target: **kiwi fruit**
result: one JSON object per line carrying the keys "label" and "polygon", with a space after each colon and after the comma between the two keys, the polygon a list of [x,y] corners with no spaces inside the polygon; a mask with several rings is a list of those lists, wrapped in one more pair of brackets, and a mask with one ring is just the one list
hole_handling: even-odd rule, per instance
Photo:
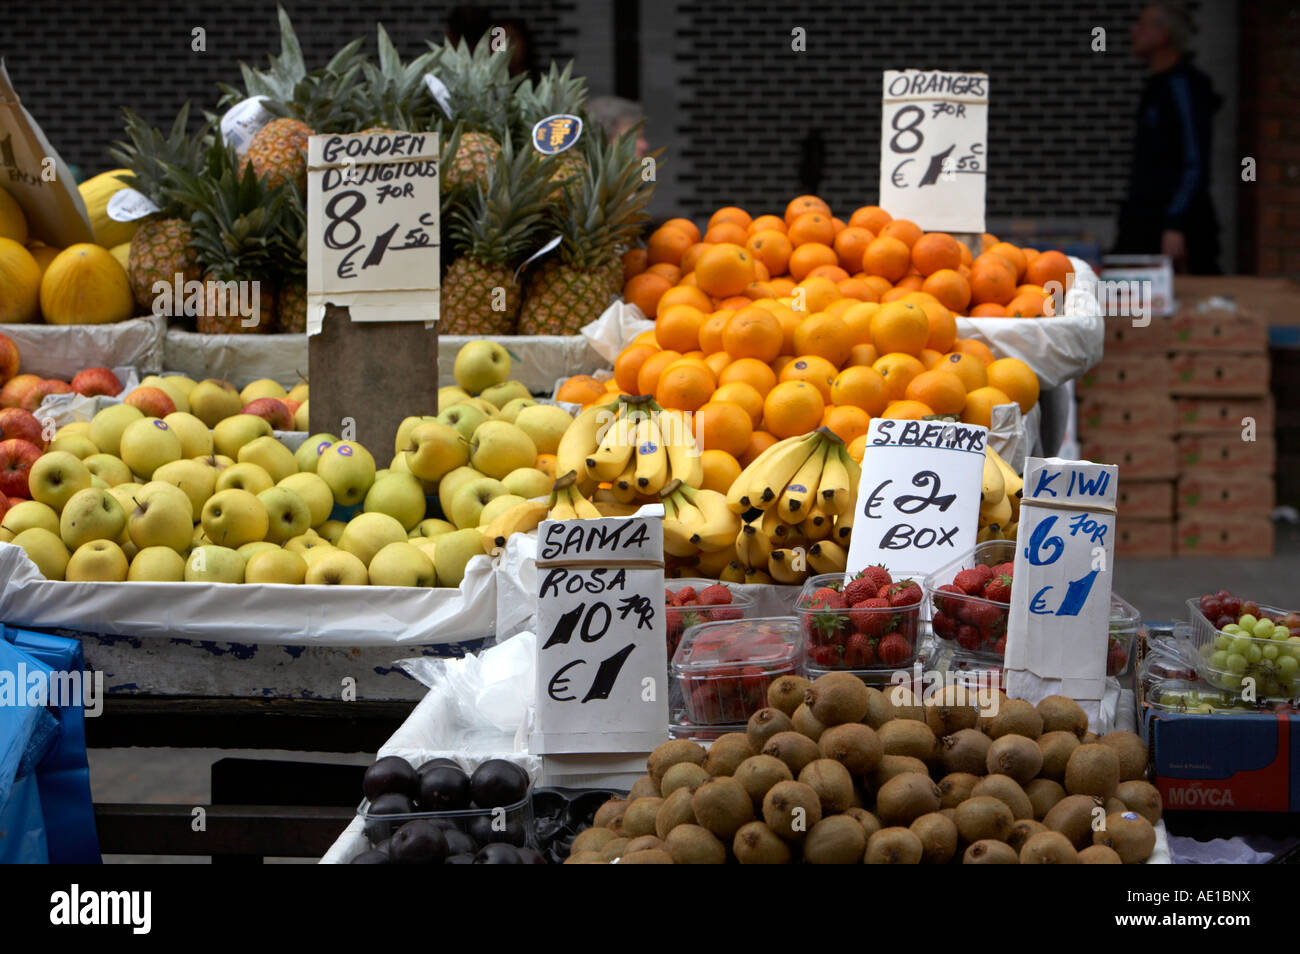
{"label": "kiwi fruit", "polygon": [[675,765],[668,769],[660,783],[660,796],[666,798],[679,788],[695,788],[710,776],[703,767],[694,763],[684,762]]}
{"label": "kiwi fruit", "polygon": [[1043,698],[1035,707],[1042,720],[1042,732],[1067,731],[1081,739],[1088,730],[1089,721],[1086,713],[1076,701],[1064,695],[1053,695]]}
{"label": "kiwi fruit", "polygon": [[598,852],[602,851],[605,845],[619,837],[616,833],[606,827],[591,827],[578,834],[574,839],[571,846],[571,853],[583,851],[593,851]]}
{"label": "kiwi fruit", "polygon": [[1098,742],[1099,738],[1095,732],[1089,731],[1082,736],[1080,740],[1082,743],[1089,744]]}
{"label": "kiwi fruit", "polygon": [[957,806],[955,820],[959,832],[963,840],[969,843],[987,839],[1005,841],[1015,820],[1011,809],[999,799],[989,796],[974,796]]}
{"label": "kiwi fruit", "polygon": [[607,842],[601,850],[600,854],[606,862],[611,862],[621,857],[631,840],[626,838],[615,838],[614,840]]}
{"label": "kiwi fruit", "polygon": [[789,716],[779,709],[768,707],[756,711],[748,720],[746,733],[752,752],[757,753],[762,751],[767,741],[777,733],[793,731],[793,724]]}
{"label": "kiwi fruit", "polygon": [[1148,758],[1147,747],[1138,735],[1129,731],[1113,731],[1102,736],[1098,742],[1113,749],[1119,758],[1120,774],[1120,781],[1145,780]]}
{"label": "kiwi fruit", "polygon": [[1116,796],[1112,796],[1104,800],[1104,808],[1107,815],[1114,813],[1122,813],[1128,810],[1126,804]]}
{"label": "kiwi fruit", "polygon": [[670,865],[674,863],[672,856],[667,850],[643,850],[626,854],[620,858],[620,865],[637,864],[663,864]]}
{"label": "kiwi fruit", "polygon": [[648,850],[659,850],[666,851],[667,847],[665,841],[654,835],[647,835],[631,839],[625,848],[625,854]]}
{"label": "kiwi fruit", "polygon": [[1029,838],[1036,834],[1049,831],[1041,822],[1029,818],[1016,820],[1007,839],[1007,844],[1018,852]]}
{"label": "kiwi fruit", "polygon": [[655,818],[664,801],[660,796],[638,798],[631,802],[624,813],[620,830],[620,834],[629,838],[656,834]]}
{"label": "kiwi fruit", "polygon": [[601,852],[591,851],[580,851],[582,852],[571,853],[562,864],[604,864],[608,863]]}
{"label": "kiwi fruit", "polygon": [[739,765],[732,777],[745,788],[755,807],[761,806],[763,798],[773,785],[781,781],[790,781],[794,779],[793,774],[785,763],[773,756],[760,754],[752,756]]}
{"label": "kiwi fruit", "polygon": [[692,796],[691,805],[697,823],[721,839],[730,840],[742,825],[754,818],[754,806],[748,792],[741,783],[730,777],[720,777],[708,780],[695,789]]}
{"label": "kiwi fruit", "polygon": [[791,860],[790,847],[764,823],[759,821],[746,823],[735,835],[732,845],[732,850],[740,864],[789,864]]}
{"label": "kiwi fruit", "polygon": [[693,808],[693,791],[688,788],[679,788],[666,798],[656,814],[655,823],[655,833],[658,838],[665,839],[672,830],[679,825],[697,823]]}
{"label": "kiwi fruit", "polygon": [[891,686],[886,694],[888,700],[894,709],[894,719],[926,722],[925,708],[921,698],[910,689],[904,686]]}
{"label": "kiwi fruit", "polygon": [[1079,864],[1123,864],[1122,860],[1115,850],[1106,845],[1094,844],[1076,853]]}
{"label": "kiwi fruit", "polygon": [[1093,844],[1104,845],[1113,849],[1125,864],[1134,864],[1144,862],[1155,848],[1156,836],[1152,823],[1134,811],[1107,814],[1105,828],[1092,833]]}
{"label": "kiwi fruit", "polygon": [[986,766],[989,774],[1002,774],[1010,777],[1022,785],[1035,777],[1042,765],[1042,754],[1035,740],[1016,734],[1003,735],[992,741],[986,759]]}
{"label": "kiwi fruit", "polygon": [[1059,782],[1063,781],[1069,757],[1080,744],[1078,737],[1071,732],[1061,731],[1053,731],[1042,734],[1036,741],[1042,756],[1042,765],[1039,772],[1040,776]]}
{"label": "kiwi fruit", "polygon": [[795,781],[782,781],[773,786],[764,797],[762,813],[767,826],[779,837],[786,841],[801,842],[807,834],[821,819],[821,803],[818,794],[808,785]]}
{"label": "kiwi fruit", "polygon": [[941,738],[964,729],[974,729],[978,721],[978,710],[974,704],[974,691],[964,686],[944,686],[930,701],[925,703],[924,708],[926,722],[937,737]]}
{"label": "kiwi fruit", "polygon": [[700,826],[692,824],[685,824],[674,827],[665,840],[674,864],[709,864],[718,865],[725,864],[727,857],[727,847],[710,831]]}
{"label": "kiwi fruit", "polygon": [[1035,741],[1043,732],[1042,717],[1034,705],[1024,700],[1000,696],[996,712],[984,725],[984,731],[994,740],[1006,735],[1019,735]]}
{"label": "kiwi fruit", "polygon": [[1019,864],[1019,857],[1017,852],[1004,842],[991,839],[983,839],[969,845],[964,853],[962,860],[963,864]]}
{"label": "kiwi fruit", "polygon": [[951,772],[943,777],[938,784],[941,796],[941,808],[954,808],[962,802],[969,798],[974,787],[980,781],[980,776],[966,772]]}
{"label": "kiwi fruit", "polygon": [[892,778],[900,774],[911,773],[928,774],[929,770],[927,764],[919,759],[909,756],[902,756],[885,754],[882,758],[880,764],[868,777],[868,781],[873,789],[877,791]]}
{"label": "kiwi fruit", "polygon": [[847,769],[837,760],[826,758],[818,758],[807,764],[798,774],[798,781],[812,788],[819,796],[823,817],[833,814],[841,813],[851,807],[854,795],[853,779]]}
{"label": "kiwi fruit", "polygon": [[653,750],[647,760],[649,774],[656,784],[661,783],[663,776],[673,765],[683,762],[689,762],[702,766],[706,754],[704,749],[696,743],[688,740],[678,739],[662,743]]}
{"label": "kiwi fruit", "polygon": [[846,815],[840,814],[822,818],[808,833],[803,845],[802,860],[809,864],[858,864],[864,855],[867,842],[867,836],[862,826],[854,819]]}
{"label": "kiwi fruit", "polygon": [[882,826],[878,818],[872,813],[862,808],[853,807],[844,812],[845,816],[854,818],[862,827],[867,837],[879,830]]}
{"label": "kiwi fruit", "polygon": [[816,721],[827,727],[850,722],[859,722],[867,713],[871,699],[865,685],[857,676],[846,672],[831,672],[820,676],[812,682],[806,691],[804,700]]}
{"label": "kiwi fruit", "polygon": [[624,813],[630,802],[626,799],[612,798],[598,807],[593,819],[593,827],[606,827],[616,831],[621,830],[621,821]]}
{"label": "kiwi fruit", "polygon": [[709,746],[703,766],[705,772],[712,777],[733,775],[740,763],[754,754],[746,734],[736,733],[729,733],[716,740]]}
{"label": "kiwi fruit", "polygon": [[922,815],[938,811],[942,805],[939,787],[928,776],[918,773],[907,773],[893,778],[884,784],[876,794],[876,813],[884,826],[898,825],[906,826]]}
{"label": "kiwi fruit", "polygon": [[958,831],[955,823],[941,812],[931,812],[920,816],[912,821],[910,829],[922,841],[922,864],[946,864],[951,861],[956,852],[958,841]]}
{"label": "kiwi fruit", "polygon": [[630,789],[626,800],[630,802],[642,797],[659,797],[660,794],[658,782],[647,775],[639,778]]}
{"label": "kiwi fruit", "polygon": [[997,798],[1011,809],[1014,820],[1033,819],[1033,806],[1020,784],[1012,777],[1002,774],[993,774],[980,779],[971,792],[971,797],[985,796]]}
{"label": "kiwi fruit", "polygon": [[767,705],[783,712],[788,716],[793,716],[794,711],[804,702],[806,692],[811,684],[809,680],[803,677],[794,675],[787,675],[778,678],[769,683],[767,691]]}
{"label": "kiwi fruit", "polygon": [[1073,795],[1094,795],[1104,800],[1114,795],[1119,785],[1119,757],[1111,747],[1097,743],[1080,745],[1070,756],[1067,763],[1064,785],[1066,791]]}
{"label": "kiwi fruit", "polygon": [[876,832],[868,838],[863,860],[865,864],[920,864],[923,855],[924,847],[919,836],[908,828],[900,827],[886,827]]}
{"label": "kiwi fruit", "polygon": [[884,753],[888,755],[908,756],[927,762],[936,757],[938,750],[936,736],[925,722],[899,719],[885,724],[879,731]]}
{"label": "kiwi fruit", "polygon": [[1078,864],[1076,848],[1066,836],[1059,832],[1048,830],[1031,835],[1025,842],[1020,850],[1019,860],[1021,864]]}
{"label": "kiwi fruit", "polygon": [[825,730],[818,740],[818,747],[823,756],[841,763],[852,776],[864,776],[878,766],[884,753],[883,744],[875,730],[863,723],[845,723]]}
{"label": "kiwi fruit", "polygon": [[1052,807],[1044,817],[1043,822],[1048,829],[1063,833],[1078,850],[1092,843],[1094,811],[1100,807],[1095,799],[1086,795],[1068,795]]}
{"label": "kiwi fruit", "polygon": [[869,702],[867,714],[860,721],[872,728],[877,730],[887,722],[898,717],[894,706],[885,693],[876,688],[868,687]]}
{"label": "kiwi fruit", "polygon": [[819,741],[821,735],[827,728],[813,716],[810,707],[805,703],[801,703],[796,709],[791,718],[794,731],[798,732],[815,742]]}
{"label": "kiwi fruit", "polygon": [[1066,793],[1062,785],[1057,781],[1046,778],[1037,778],[1029,782],[1024,788],[1026,794],[1029,799],[1033,809],[1033,817],[1041,822],[1053,806],[1066,797]]}
{"label": "kiwi fruit", "polygon": [[981,775],[986,773],[988,752],[992,742],[987,735],[974,728],[963,728],[942,738],[938,746],[939,756],[945,772]]}
{"label": "kiwi fruit", "polygon": [[821,753],[816,743],[800,733],[793,731],[784,731],[777,734],[768,739],[762,750],[762,754],[774,756],[784,762],[795,777],[809,763],[821,757]]}
{"label": "kiwi fruit", "polygon": [[1150,783],[1140,780],[1128,780],[1121,782],[1116,791],[1116,797],[1123,802],[1127,810],[1140,814],[1153,824],[1162,817],[1162,801],[1159,791]]}

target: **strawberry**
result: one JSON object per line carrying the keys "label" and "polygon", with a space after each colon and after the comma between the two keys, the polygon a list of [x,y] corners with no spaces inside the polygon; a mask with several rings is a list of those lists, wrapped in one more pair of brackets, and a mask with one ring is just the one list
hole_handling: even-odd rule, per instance
{"label": "strawberry", "polygon": [[1010,604],[1012,577],[1008,574],[998,574],[985,583],[982,593],[983,598],[997,602]]}
{"label": "strawberry", "polygon": [[872,665],[876,659],[876,654],[871,642],[865,634],[856,633],[849,638],[844,653],[844,663],[847,667],[857,669]]}
{"label": "strawberry", "polygon": [[744,612],[742,607],[736,606],[716,606],[715,608],[705,611],[705,615],[713,621],[732,620],[743,618]]}
{"label": "strawberry", "polygon": [[932,618],[932,629],[939,638],[952,640],[958,627],[956,620],[940,609],[936,609]]}
{"label": "strawberry", "polygon": [[999,575],[1013,576],[1014,562],[1005,562],[991,567],[991,572],[993,576],[1001,576]]}
{"label": "strawberry", "polygon": [[837,644],[843,641],[843,637],[853,627],[847,614],[831,610],[823,610],[804,617],[804,632],[806,644],[812,646]]}
{"label": "strawberry", "polygon": [[687,605],[698,599],[697,591],[692,586],[686,586],[676,592],[674,599],[675,605]]}
{"label": "strawberry", "polygon": [[1006,640],[1006,636],[1004,635],[993,644],[992,651],[1000,655],[1005,655]]}
{"label": "strawberry", "polygon": [[1005,626],[1006,616],[1003,608],[997,605],[982,602],[972,604],[968,617],[968,622],[978,630],[987,642],[1005,634]]}
{"label": "strawberry", "polygon": [[817,668],[828,669],[839,668],[841,664],[841,648],[833,645],[820,645],[811,647],[808,654],[810,659]]}
{"label": "strawberry", "polygon": [[744,718],[767,705],[766,700],[768,684],[768,675],[762,667],[751,665],[745,667],[741,670],[740,683],[740,694],[745,704],[746,711]]}
{"label": "strawberry", "polygon": [[962,589],[954,584],[945,584],[936,589],[934,597],[934,605],[936,609],[955,616],[960,605],[965,600],[945,598],[938,594],[942,593],[952,593],[962,597],[967,595]]}
{"label": "strawberry", "polygon": [[858,632],[867,636],[878,636],[889,630],[894,614],[885,611],[890,609],[888,600],[879,598],[870,598],[853,605],[851,614],[854,625]]}
{"label": "strawberry", "polygon": [[968,624],[963,624],[958,627],[956,633],[956,639],[959,645],[964,649],[968,651],[978,651],[982,643],[978,629]]}
{"label": "strawberry", "polygon": [[921,602],[923,595],[920,587],[916,582],[908,580],[895,583],[890,586],[886,595],[889,605],[893,607],[911,606]]}
{"label": "strawberry", "polygon": [[1116,675],[1122,671],[1126,665],[1128,660],[1128,656],[1122,644],[1113,641],[1108,648],[1106,675]]}
{"label": "strawberry", "polygon": [[872,576],[863,571],[852,578],[844,588],[842,596],[845,605],[851,606],[860,601],[875,596],[880,586]]}
{"label": "strawberry", "polygon": [[892,578],[889,572],[883,565],[878,564],[866,567],[863,571],[864,574],[873,579],[877,586],[886,585],[893,582]]}
{"label": "strawberry", "polygon": [[713,584],[701,590],[697,597],[699,604],[705,606],[730,604],[732,600],[732,594],[728,588],[720,584]]}
{"label": "strawberry", "polygon": [[690,692],[690,714],[693,721],[700,724],[710,724],[719,722],[723,720],[722,705],[715,688],[707,680],[703,680]]}
{"label": "strawberry", "polygon": [[968,595],[979,595],[986,578],[978,571],[985,568],[980,568],[960,570],[954,577],[953,585]]}
{"label": "strawberry", "polygon": [[809,607],[816,609],[840,609],[846,606],[844,598],[839,592],[829,587],[821,587],[813,593],[810,599]]}
{"label": "strawberry", "polygon": [[895,665],[905,662],[913,655],[913,648],[900,633],[891,633],[881,638],[876,651],[880,662],[887,665]]}

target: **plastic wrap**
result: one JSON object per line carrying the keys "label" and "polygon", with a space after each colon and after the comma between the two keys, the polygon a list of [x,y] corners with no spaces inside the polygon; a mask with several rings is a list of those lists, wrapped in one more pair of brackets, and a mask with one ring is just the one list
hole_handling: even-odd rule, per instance
{"label": "plastic wrap", "polygon": [[2,332],[14,341],[21,354],[21,372],[69,381],[82,369],[100,366],[115,368],[130,366],[151,374],[163,367],[163,338],[166,319],[150,316],[110,324],[83,325],[6,324]]}

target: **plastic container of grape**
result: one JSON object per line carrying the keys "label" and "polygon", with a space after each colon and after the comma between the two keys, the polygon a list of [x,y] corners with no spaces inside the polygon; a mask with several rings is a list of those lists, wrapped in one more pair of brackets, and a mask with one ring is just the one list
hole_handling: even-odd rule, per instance
{"label": "plastic container of grape", "polygon": [[[924,574],[901,570],[890,574],[894,582],[915,582],[922,593],[921,599],[912,604],[888,608],[834,609],[812,608],[813,593],[822,588],[844,589],[844,573],[821,574],[807,579],[794,605],[804,639],[807,672],[851,671],[868,673],[889,672],[910,665],[916,658],[921,626],[921,610],[924,603]],[[896,654],[886,660],[880,660],[879,649],[888,636],[895,633],[903,637],[907,647],[906,655]],[[866,638],[851,645],[858,634]]]}
{"label": "plastic container of grape", "polygon": [[769,617],[699,623],[686,630],[671,663],[671,672],[680,694],[686,718],[692,725],[744,724],[754,712],[767,706],[767,688],[772,679],[797,673],[801,650],[799,621],[792,617]]}
{"label": "plastic container of grape", "polygon": [[[1190,638],[1203,666],[1201,674],[1209,684],[1236,693],[1244,687],[1246,678],[1254,680],[1253,693],[1258,698],[1290,698],[1300,693],[1300,638],[1290,637],[1280,639],[1229,634],[1219,630],[1201,613],[1198,598],[1187,599],[1191,628]],[[1273,618],[1285,617],[1291,611],[1259,603],[1259,609]],[[1244,663],[1233,665],[1233,656],[1244,656]]]}
{"label": "plastic container of grape", "polygon": [[363,820],[365,835],[373,846],[391,837],[402,825],[414,820],[426,820],[440,827],[453,827],[472,837],[480,848],[489,843],[504,842],[520,847],[537,847],[532,806],[532,783],[522,799],[506,807],[436,812],[418,811],[400,814],[370,814],[370,799],[364,799],[356,810]]}
{"label": "plastic container of grape", "polygon": [[1151,678],[1144,682],[1143,697],[1146,706],[1157,711],[1184,714],[1228,715],[1254,713],[1271,710],[1288,700],[1278,698],[1262,698],[1252,703],[1242,699],[1240,692],[1209,686],[1202,682],[1194,680]]}
{"label": "plastic container of grape", "polygon": [[695,578],[665,579],[665,590],[675,594],[690,586],[698,594],[708,587],[722,585],[731,595],[731,603],[706,606],[686,606],[680,607],[665,605],[665,623],[668,660],[673,660],[684,631],[697,624],[712,621],[751,618],[757,613],[755,596],[744,592],[740,587],[715,580]]}
{"label": "plastic container of grape", "polygon": [[[1001,603],[976,596],[938,591],[939,587],[951,584],[959,571],[981,565],[990,567],[1014,561],[1016,541],[992,540],[977,544],[974,549],[932,573],[925,580],[931,627],[937,642],[972,655],[1001,663],[1004,657],[1004,649],[994,648],[1005,638],[1009,603]],[[970,630],[963,639],[960,632],[964,625]]]}
{"label": "plastic container of grape", "polygon": [[1107,658],[1106,675],[1117,677],[1127,673],[1132,664],[1137,634],[1143,630],[1142,618],[1138,610],[1117,594],[1111,593],[1111,610],[1107,641]]}

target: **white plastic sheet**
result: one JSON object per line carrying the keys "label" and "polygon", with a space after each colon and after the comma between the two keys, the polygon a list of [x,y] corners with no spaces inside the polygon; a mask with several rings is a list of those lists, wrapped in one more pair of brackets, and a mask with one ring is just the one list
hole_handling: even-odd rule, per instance
{"label": "white plastic sheet", "polygon": [[2,331],[16,343],[21,355],[21,372],[69,381],[82,369],[101,366],[113,368],[132,366],[150,374],[163,367],[163,337],[166,319],[150,316],[110,324],[92,325],[6,324]]}

